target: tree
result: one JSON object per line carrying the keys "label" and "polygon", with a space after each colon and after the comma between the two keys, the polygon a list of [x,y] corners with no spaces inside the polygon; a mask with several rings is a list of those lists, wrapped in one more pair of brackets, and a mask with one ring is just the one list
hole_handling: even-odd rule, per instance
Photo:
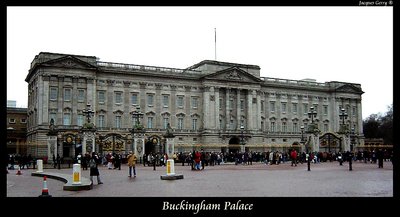
{"label": "tree", "polygon": [[383,115],[379,113],[377,114],[372,114],[367,118],[363,121],[364,136],[367,138],[383,138],[385,144],[393,144],[393,105],[389,105],[391,106],[388,106],[388,111]]}

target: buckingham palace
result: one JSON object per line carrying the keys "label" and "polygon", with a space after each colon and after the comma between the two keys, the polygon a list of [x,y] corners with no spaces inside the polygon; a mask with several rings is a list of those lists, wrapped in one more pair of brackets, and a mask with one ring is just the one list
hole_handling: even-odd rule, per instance
{"label": "buckingham palace", "polygon": [[[205,60],[183,69],[125,63],[104,62],[95,56],[87,56],[42,52],[34,57],[25,81],[28,83],[27,152],[33,155],[51,157],[50,153],[57,153],[65,157],[72,157],[82,152],[92,151],[101,152],[121,152],[126,153],[134,148],[134,126],[140,123],[143,142],[139,155],[155,152],[166,152],[166,131],[173,135],[175,152],[198,150],[215,151],[221,152],[286,150],[294,148],[303,151],[308,139],[313,135],[317,139],[311,151],[327,151],[334,152],[350,150],[347,139],[351,128],[358,137],[355,146],[363,144],[362,113],[361,96],[363,92],[360,84],[335,81],[320,83],[312,79],[295,80],[280,78],[260,77],[261,67],[254,65]],[[88,131],[94,136],[85,142],[84,137]],[[86,130],[85,125],[90,120],[92,128]],[[54,147],[49,142],[50,136],[54,136]],[[89,110],[93,116],[88,117]]]}

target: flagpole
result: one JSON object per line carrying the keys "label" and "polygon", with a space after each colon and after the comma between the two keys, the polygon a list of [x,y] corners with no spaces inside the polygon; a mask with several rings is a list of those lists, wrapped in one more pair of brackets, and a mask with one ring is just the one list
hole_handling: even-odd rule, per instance
{"label": "flagpole", "polygon": [[217,59],[216,48],[216,28],[214,28],[215,30],[215,61]]}

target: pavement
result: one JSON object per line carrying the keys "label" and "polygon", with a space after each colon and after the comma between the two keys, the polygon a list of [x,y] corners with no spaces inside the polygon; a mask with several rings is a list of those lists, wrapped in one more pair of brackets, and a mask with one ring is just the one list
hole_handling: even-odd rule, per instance
{"label": "pavement", "polygon": [[[353,162],[353,170],[349,172],[349,167],[346,161],[341,167],[338,162],[327,162],[316,164],[311,164],[311,171],[307,171],[307,163],[299,164],[295,167],[291,166],[290,162],[278,165],[268,165],[261,163],[253,163],[253,165],[240,165],[228,164],[211,166],[199,171],[192,171],[190,166],[183,166],[179,163],[175,164],[175,173],[182,174],[185,178],[174,180],[163,180],[159,177],[166,174],[166,167],[157,167],[155,172],[152,167],[137,165],[136,170],[137,176],[133,178],[128,177],[128,168],[126,164],[121,166],[121,170],[110,170],[105,167],[99,167],[101,180],[104,184],[98,185],[95,177],[92,190],[72,191],[63,190],[64,182],[48,178],[47,183],[49,194],[55,197],[393,197],[393,166],[391,162],[384,162],[384,168],[378,168],[378,164],[358,162]],[[16,175],[17,170],[9,170],[7,177],[7,197],[38,197],[41,193],[43,185],[43,178],[32,176],[33,169],[23,169],[21,175]],[[43,170],[47,172],[56,173],[72,176],[72,168],[60,169],[49,169]],[[82,170],[82,177],[89,179],[89,170]]]}

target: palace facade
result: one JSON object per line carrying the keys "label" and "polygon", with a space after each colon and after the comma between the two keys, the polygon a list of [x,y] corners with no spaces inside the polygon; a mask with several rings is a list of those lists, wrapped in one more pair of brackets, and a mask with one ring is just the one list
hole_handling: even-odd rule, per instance
{"label": "palace facade", "polygon": [[[28,147],[28,153],[46,157],[49,149],[47,144],[50,121],[52,118],[57,131],[57,149],[61,156],[72,157],[82,150],[82,127],[86,121],[85,110],[89,103],[94,114],[91,120],[96,126],[94,151],[105,152],[126,152],[132,149],[132,128],[135,122],[131,112],[139,107],[144,116],[139,120],[145,129],[144,140],[144,152],[163,152],[165,141],[164,135],[169,123],[173,133],[176,152],[203,149],[207,151],[255,151],[286,150],[291,147],[303,150],[301,126],[307,127],[312,122],[318,126],[320,143],[315,151],[336,151],[346,149],[340,141],[338,133],[343,122],[348,128],[354,128],[358,137],[357,144],[362,144],[362,111],[361,96],[363,92],[360,84],[333,81],[321,83],[308,79],[300,80],[260,77],[260,67],[256,65],[241,64],[206,60],[184,69],[98,61],[98,57],[41,52],[33,60],[26,81],[29,85],[27,140],[32,145]],[[339,119],[343,107],[346,112],[346,119]],[[317,113],[314,117],[309,116],[311,107]]]}

